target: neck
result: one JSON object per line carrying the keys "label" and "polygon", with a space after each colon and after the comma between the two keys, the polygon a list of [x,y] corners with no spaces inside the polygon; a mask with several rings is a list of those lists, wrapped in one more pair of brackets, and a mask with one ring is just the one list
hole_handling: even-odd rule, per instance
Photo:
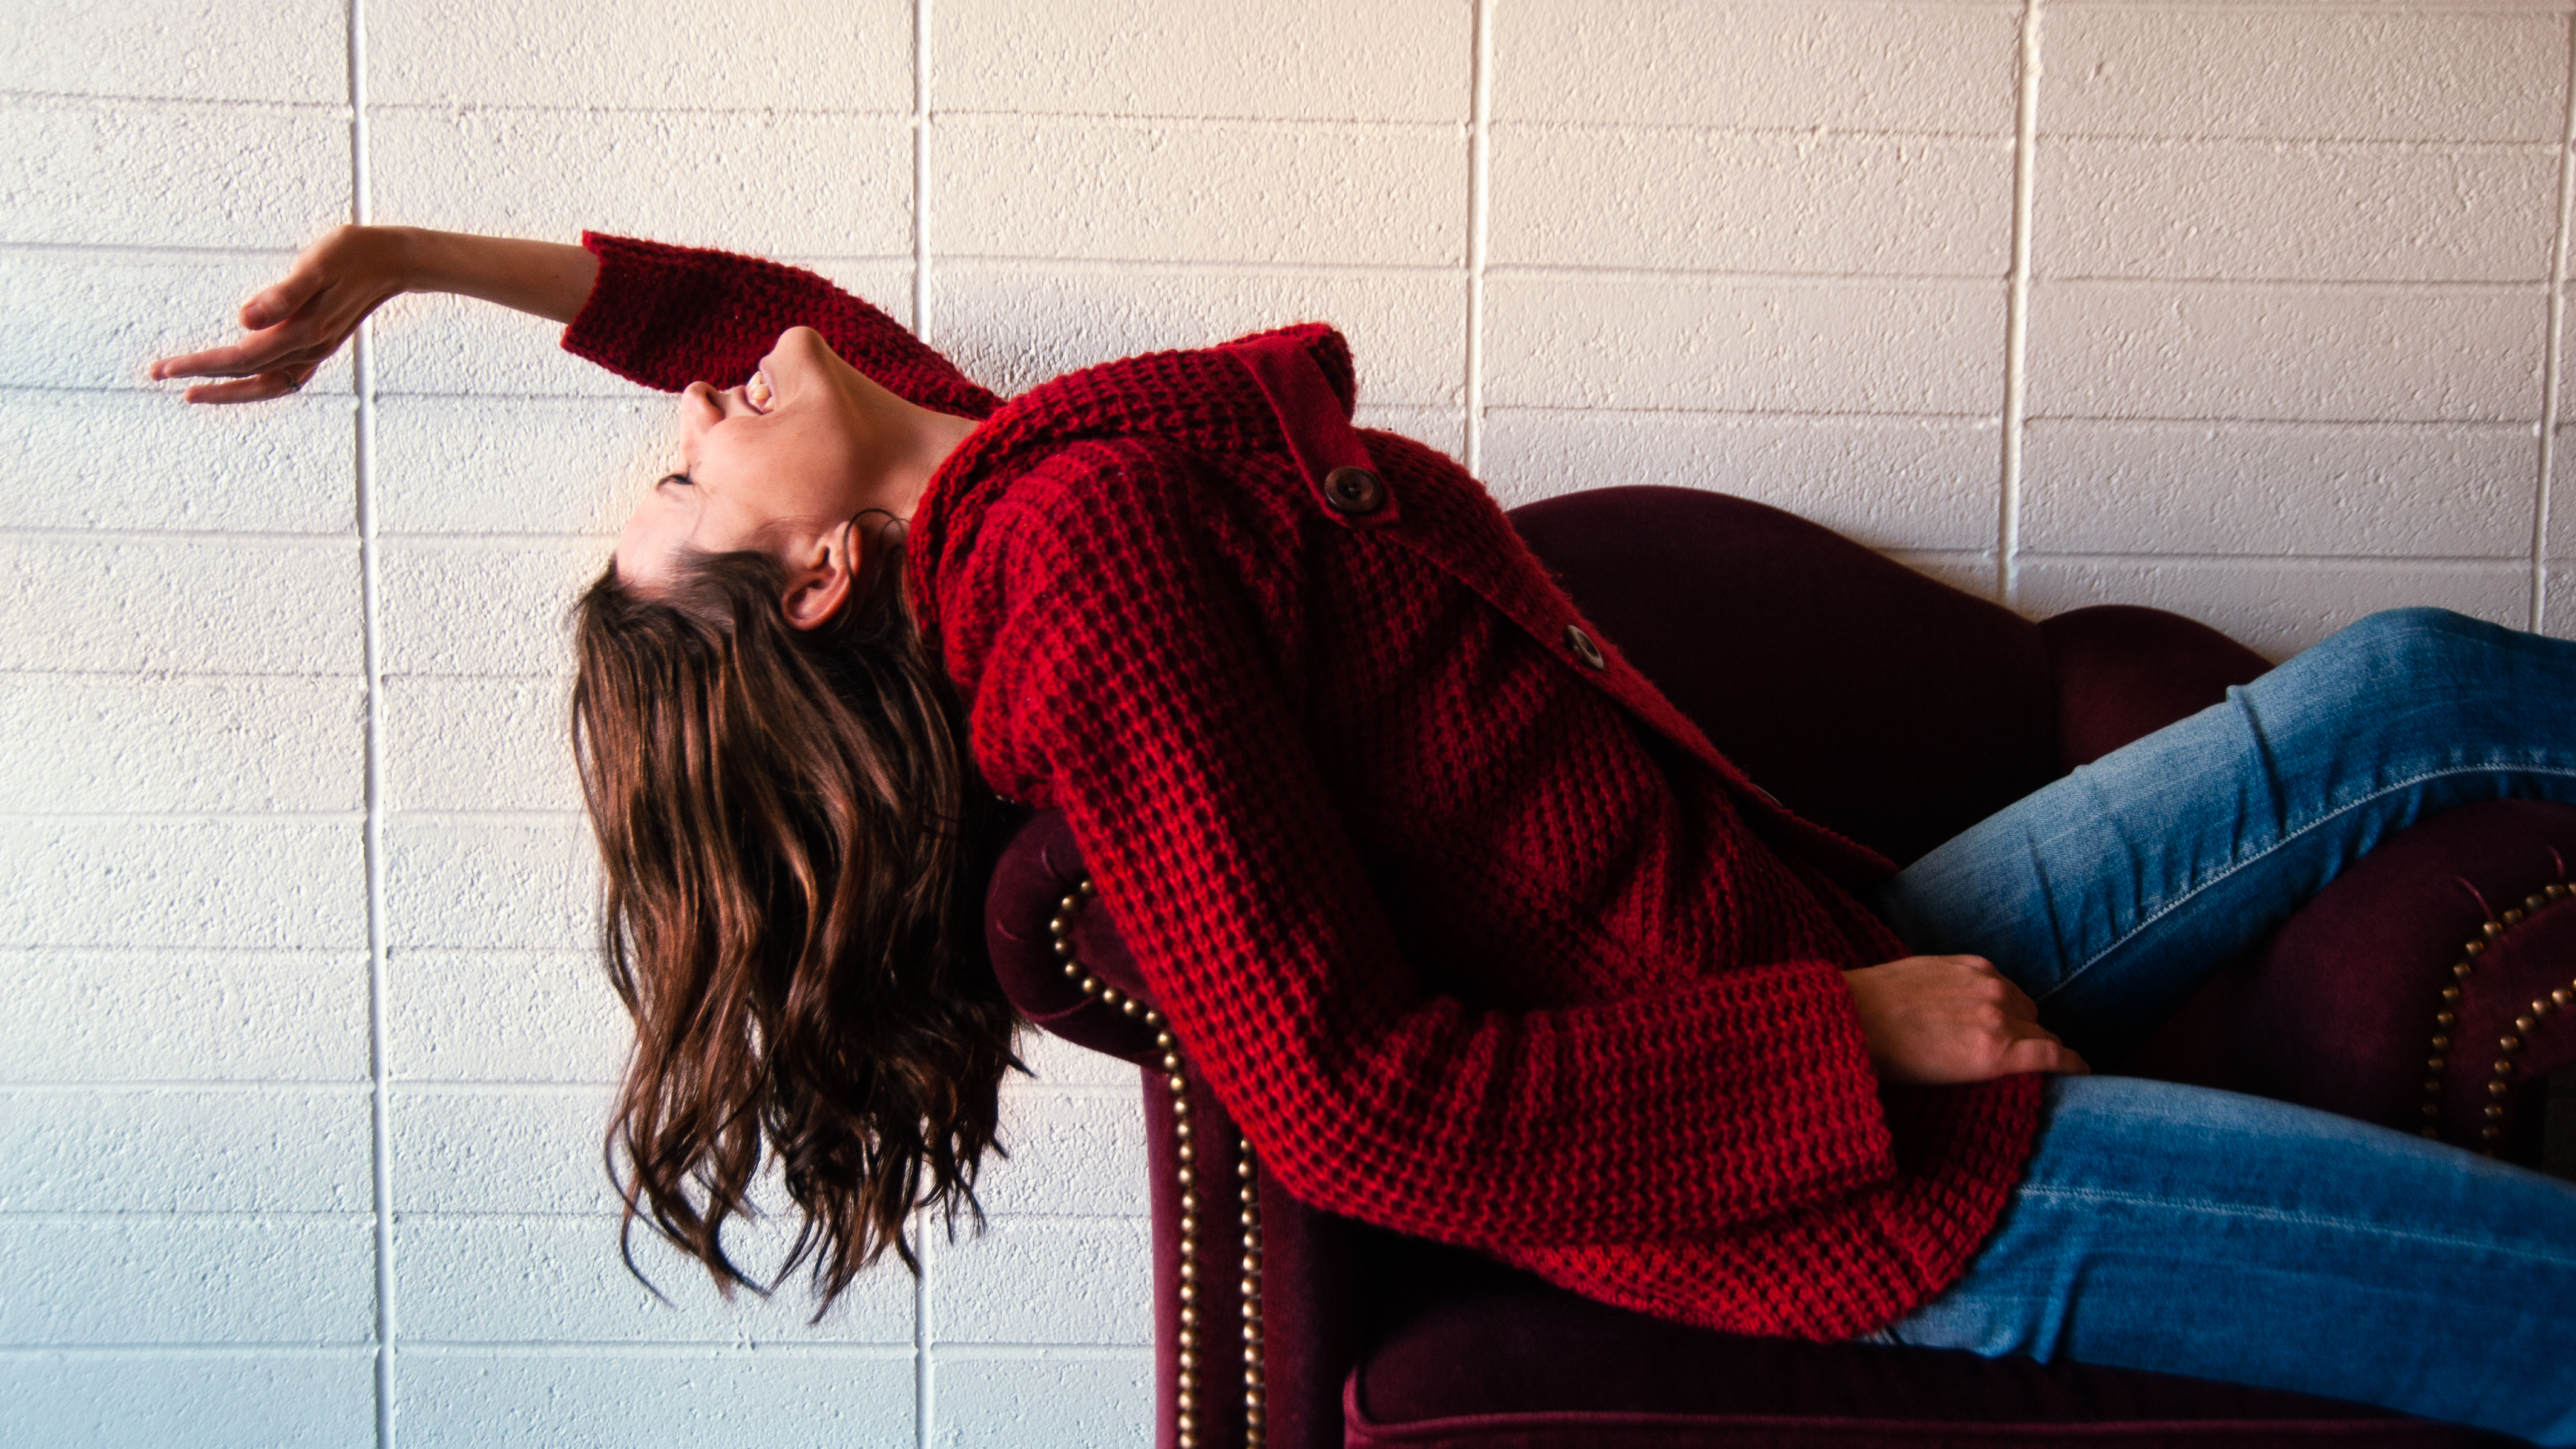
{"label": "neck", "polygon": [[978,428],[978,421],[932,410],[898,399],[902,412],[896,433],[896,456],[885,474],[890,500],[883,505],[896,515],[909,521],[931,477],[964,440]]}

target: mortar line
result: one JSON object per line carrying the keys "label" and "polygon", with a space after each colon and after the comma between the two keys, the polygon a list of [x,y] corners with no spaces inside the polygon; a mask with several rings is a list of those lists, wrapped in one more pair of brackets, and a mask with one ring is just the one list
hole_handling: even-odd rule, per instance
{"label": "mortar line", "polygon": [[2544,626],[2549,573],[2547,565],[2552,496],[2565,343],[2565,295],[2568,282],[2571,206],[2576,206],[2576,26],[2571,26],[2567,80],[2567,110],[2560,143],[2559,211],[2546,309],[2547,321],[2537,455],[2531,562],[2530,630],[2538,633]]}
{"label": "mortar line", "polygon": [[[372,325],[363,322],[352,338],[352,384],[357,394],[355,463],[363,622],[362,662],[366,701],[363,861],[366,876],[369,991],[371,1154],[375,1240],[375,1434],[377,1449],[394,1449],[394,1291],[389,1112],[388,974],[384,942],[383,739],[381,656],[381,585],[373,470],[374,420]],[[366,65],[364,0],[350,0],[347,12],[352,168],[352,220],[363,226],[372,220]]]}
{"label": "mortar line", "polygon": [[914,1312],[913,1358],[915,1367],[916,1427],[918,1449],[931,1449],[932,1436],[933,1388],[931,1369],[931,1352],[929,1275],[931,1263],[927,1213],[917,1207],[912,1215],[915,1240],[919,1245],[918,1269],[913,1278]]}
{"label": "mortar line", "polygon": [[1483,329],[1490,204],[1489,185],[1489,148],[1492,59],[1492,7],[1496,0],[1476,0],[1471,40],[1470,213],[1468,229],[1464,463],[1469,472],[1481,476],[1481,452],[1484,426]]}
{"label": "mortar line", "polygon": [[912,331],[926,340],[928,333],[928,246],[927,223],[929,86],[927,52],[929,37],[929,0],[914,0],[913,106],[912,111],[914,186],[913,237],[913,302]]}
{"label": "mortar line", "polygon": [[2040,0],[2026,0],[2022,21],[2017,73],[2017,113],[2010,279],[2008,296],[1997,532],[1996,594],[2000,602],[2011,608],[2018,600],[2023,445],[2026,422],[2027,342],[2032,253],[2040,34]]}

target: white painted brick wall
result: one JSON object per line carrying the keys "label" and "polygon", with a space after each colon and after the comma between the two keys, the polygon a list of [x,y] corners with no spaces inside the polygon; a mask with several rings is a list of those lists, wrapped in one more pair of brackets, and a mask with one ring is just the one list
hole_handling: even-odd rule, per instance
{"label": "white painted brick wall", "polygon": [[[802,1290],[726,1304],[663,1247],[638,1247],[667,1303],[625,1276],[597,1151],[624,1028],[591,951],[594,870],[563,743],[564,607],[669,451],[668,405],[559,352],[553,330],[467,303],[406,298],[378,316],[364,398],[344,358],[293,401],[201,413],[138,381],[146,359],[223,338],[231,311],[320,229],[351,216],[567,238],[584,226],[778,254],[876,300],[1006,392],[1120,354],[1323,317],[1353,337],[1369,420],[1468,457],[1508,503],[1617,482],[1685,482],[1779,503],[2033,615],[2101,600],[2163,604],[2284,654],[2373,608],[2424,601],[2576,635],[2576,508],[2552,498],[2576,440],[2558,325],[2566,283],[2571,0],[2222,3],[1672,0],[927,0],[563,8],[521,0],[108,0],[20,25],[0,59],[0,600],[0,1252],[0,1445],[23,1446],[1141,1445],[1149,1438],[1150,1335],[1141,1108],[1131,1070],[1042,1039],[1004,1103],[1011,1158],[990,1168],[982,1237],[930,1234],[924,1281],[876,1271],[819,1327]],[[741,1238],[755,1264],[783,1249],[765,1228]]]}

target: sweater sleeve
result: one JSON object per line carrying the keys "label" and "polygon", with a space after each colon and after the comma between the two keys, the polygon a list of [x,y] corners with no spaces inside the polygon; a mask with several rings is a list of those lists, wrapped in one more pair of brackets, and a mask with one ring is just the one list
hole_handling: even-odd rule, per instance
{"label": "sweater sleeve", "polygon": [[894,393],[926,408],[975,419],[989,415],[1000,402],[887,314],[809,271],[754,257],[585,232],[581,244],[599,259],[600,271],[584,306],[564,332],[563,348],[633,381],[674,392],[699,379],[721,388],[740,384],[788,327],[810,325],[854,368]]}
{"label": "sweater sleeve", "polygon": [[1772,962],[1731,971],[1669,995],[1550,1010],[1482,1011],[1417,987],[1302,730],[1261,606],[1293,597],[1297,584],[1204,501],[1217,483],[1188,461],[1133,445],[1093,445],[1054,456],[1017,481],[986,522],[973,613],[988,619],[974,706],[978,756],[994,785],[1062,808],[1166,1018],[1270,1168],[1306,1202],[1409,1233],[1477,1247],[1696,1238],[1891,1178],[1897,1168],[1848,988],[1824,961]]}

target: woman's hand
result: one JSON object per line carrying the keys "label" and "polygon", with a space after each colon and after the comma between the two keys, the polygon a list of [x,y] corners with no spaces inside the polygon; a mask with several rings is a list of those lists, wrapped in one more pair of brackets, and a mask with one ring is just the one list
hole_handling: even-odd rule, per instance
{"label": "woman's hand", "polygon": [[2035,1003],[1984,959],[1972,956],[1915,956],[1842,974],[1854,997],[1871,1062],[1882,1080],[1892,1083],[1935,1085],[1970,1083],[2026,1072],[2089,1074],[2089,1066],[2036,1021]]}
{"label": "woman's hand", "polygon": [[248,334],[231,345],[156,361],[148,372],[153,381],[184,377],[221,377],[233,380],[189,387],[184,400],[196,403],[229,403],[271,398],[296,391],[377,306],[408,289],[408,241],[399,229],[342,226],[300,255],[281,279],[252,297],[240,310],[239,322]]}
{"label": "woman's hand", "polygon": [[183,396],[191,403],[233,403],[280,396],[298,389],[377,307],[405,291],[454,291],[568,324],[578,314],[596,277],[598,260],[580,246],[393,227],[343,226],[299,255],[282,278],[244,303],[238,319],[248,335],[228,346],[160,360],[149,368],[150,378],[217,377],[230,380],[190,387]]}

